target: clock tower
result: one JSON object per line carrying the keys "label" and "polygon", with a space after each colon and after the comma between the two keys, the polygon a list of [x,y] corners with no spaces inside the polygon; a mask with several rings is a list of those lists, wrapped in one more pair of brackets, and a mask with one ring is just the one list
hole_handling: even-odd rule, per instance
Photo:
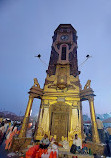
{"label": "clock tower", "polygon": [[[79,78],[80,71],[78,71],[77,48],[77,31],[73,28],[71,24],[60,24],[54,32],[52,45],[51,49],[51,53],[47,74],[44,85],[43,89],[41,89],[37,79],[34,77],[34,85],[30,88],[29,95],[29,99],[25,114],[19,136],[19,139],[15,140],[15,148],[19,143],[19,146],[25,142],[24,145],[29,144],[26,142],[26,133],[27,129],[31,110],[33,102],[35,98],[41,99],[41,103],[38,118],[37,124],[37,128],[35,134],[35,140],[41,140],[46,133],[50,139],[51,136],[54,136],[58,142],[61,140],[68,140],[71,146],[75,133],[79,135],[77,136],[82,139],[83,133],[82,109],[82,101],[88,101],[90,109],[92,133],[92,137],[93,145],[91,141],[89,148],[95,153],[100,152],[100,142],[97,127],[94,104],[94,97],[95,95],[93,90],[90,86],[91,80],[88,80],[86,84],[82,90]],[[105,150],[102,148],[102,152]],[[29,141],[28,137],[27,141]],[[96,152],[95,151],[96,148]]]}
{"label": "clock tower", "polygon": [[79,76],[80,72],[78,70],[77,49],[77,38],[76,31],[72,26],[71,24],[60,24],[56,30],[55,29],[54,35],[52,38],[53,40],[51,50],[51,54],[48,68],[47,73],[43,90],[43,95],[41,99],[41,103],[38,122],[38,128],[35,137],[37,140],[42,138],[45,133],[49,136],[56,136],[57,140],[59,141],[62,139],[66,139],[70,141],[72,139],[72,135],[76,134],[77,133],[81,139],[82,136],[81,133],[82,110],[80,100],[80,85]]}

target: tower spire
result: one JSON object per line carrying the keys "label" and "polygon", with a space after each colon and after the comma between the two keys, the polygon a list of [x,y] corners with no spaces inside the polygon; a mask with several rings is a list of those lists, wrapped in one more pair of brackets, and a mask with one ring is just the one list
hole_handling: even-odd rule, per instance
{"label": "tower spire", "polygon": [[80,72],[79,73],[78,68],[77,51],[77,37],[76,33],[77,33],[75,29],[73,28],[71,24],[60,24],[56,30],[55,30],[53,38],[52,48],[51,53],[49,65],[47,73],[51,76],[51,75],[55,75],[56,69],[56,65],[59,64],[63,64],[61,65],[68,64],[70,65],[70,75],[72,75],[76,77]]}

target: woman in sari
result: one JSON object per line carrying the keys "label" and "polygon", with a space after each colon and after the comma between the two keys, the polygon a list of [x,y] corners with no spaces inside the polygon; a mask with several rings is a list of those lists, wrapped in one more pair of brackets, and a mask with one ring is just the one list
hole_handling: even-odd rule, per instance
{"label": "woman in sari", "polygon": [[7,136],[7,138],[5,142],[6,146],[5,147],[6,150],[9,150],[11,148],[12,142],[14,136],[17,132],[16,122],[11,128],[10,126],[10,130]]}

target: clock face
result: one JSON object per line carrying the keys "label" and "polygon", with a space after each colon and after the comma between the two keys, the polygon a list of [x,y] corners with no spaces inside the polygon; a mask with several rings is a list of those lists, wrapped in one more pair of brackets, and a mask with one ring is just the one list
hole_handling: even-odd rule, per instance
{"label": "clock face", "polygon": [[68,35],[62,35],[61,38],[61,40],[66,41],[70,38],[69,37]]}

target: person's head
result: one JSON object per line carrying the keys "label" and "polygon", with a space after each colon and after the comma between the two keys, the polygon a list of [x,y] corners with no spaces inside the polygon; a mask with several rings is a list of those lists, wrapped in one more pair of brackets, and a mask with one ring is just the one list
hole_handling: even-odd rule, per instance
{"label": "person's head", "polygon": [[98,116],[97,119],[100,119]]}
{"label": "person's head", "polygon": [[75,139],[78,139],[78,135],[76,133],[75,135]]}
{"label": "person's head", "polygon": [[86,144],[86,141],[83,141],[84,144]]}
{"label": "person's head", "polygon": [[6,124],[7,122],[7,118],[4,123]]}
{"label": "person's head", "polygon": [[18,125],[16,124],[18,123],[14,122],[12,130],[13,132],[14,128]]}
{"label": "person's head", "polygon": [[48,138],[47,134],[45,134],[44,137],[45,139]]}
{"label": "person's head", "polygon": [[10,123],[12,121],[8,119],[7,122],[8,123]]}

